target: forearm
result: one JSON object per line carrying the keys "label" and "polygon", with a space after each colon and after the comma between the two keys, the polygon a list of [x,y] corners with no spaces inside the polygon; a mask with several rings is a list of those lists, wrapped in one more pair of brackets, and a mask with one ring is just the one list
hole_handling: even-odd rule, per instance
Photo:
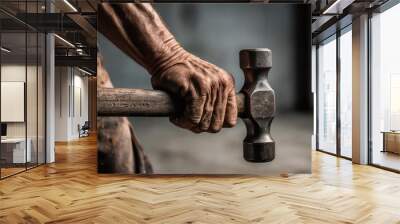
{"label": "forearm", "polygon": [[111,41],[137,62],[146,68],[150,74],[157,74],[160,70],[164,70],[170,66],[175,61],[184,57],[186,53],[180,46],[151,5],[147,3],[139,3],[117,4],[104,3],[99,5],[99,16],[100,18],[99,31]]}
{"label": "forearm", "polygon": [[223,125],[232,126],[236,124],[237,112],[235,91],[233,78],[228,72],[187,52],[179,45],[150,4],[143,3],[115,4],[102,3],[99,7],[99,30],[118,47],[147,69],[152,76],[151,81],[153,88],[165,91],[181,99],[186,106],[183,111],[170,117],[172,122],[181,127],[197,132],[207,131],[214,132],[220,131]]}

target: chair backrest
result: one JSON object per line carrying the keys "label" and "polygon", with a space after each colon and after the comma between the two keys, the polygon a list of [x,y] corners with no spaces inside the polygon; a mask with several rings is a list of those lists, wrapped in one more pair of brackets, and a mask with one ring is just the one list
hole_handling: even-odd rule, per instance
{"label": "chair backrest", "polygon": [[89,129],[90,128],[90,124],[89,121],[85,121],[84,125],[81,127],[84,128]]}

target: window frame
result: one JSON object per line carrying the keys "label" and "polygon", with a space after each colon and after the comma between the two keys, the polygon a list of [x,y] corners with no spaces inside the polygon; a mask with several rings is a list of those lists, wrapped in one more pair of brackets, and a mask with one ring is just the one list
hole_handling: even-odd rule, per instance
{"label": "window frame", "polygon": [[[340,51],[340,42],[341,36],[348,32],[352,32],[352,22],[340,29],[337,29],[335,33],[324,39],[316,43],[316,49],[316,81],[316,126],[316,151],[322,152],[331,155],[348,160],[352,160],[352,158],[342,155],[341,151],[341,130],[340,105],[341,101],[340,96],[340,91],[341,71],[340,62],[341,58]],[[325,44],[331,41],[336,41],[336,152],[334,153],[328,151],[320,148],[319,139],[320,126],[319,125],[319,91],[320,93],[319,84],[320,80],[319,66],[320,68],[319,61],[319,48],[321,44]]]}
{"label": "window frame", "polygon": [[368,165],[379,168],[385,170],[397,173],[400,173],[400,170],[378,164],[373,162],[373,144],[372,115],[373,117],[372,110],[372,95],[373,91],[372,84],[372,75],[373,77],[372,70],[372,39],[373,41],[372,34],[372,20],[374,15],[383,13],[391,8],[400,4],[400,0],[389,0],[381,5],[375,8],[368,11],[368,67],[367,71],[368,81],[368,109],[367,113],[368,119],[368,144],[367,161]]}
{"label": "window frame", "polygon": [[[47,105],[47,56],[47,33],[39,30],[21,21],[10,13],[0,7],[0,12],[4,13],[14,20],[23,24],[25,30],[15,31],[4,31],[0,29],[0,47],[2,44],[2,34],[11,33],[20,33],[25,35],[25,84],[24,91],[25,89],[24,98],[24,125],[25,133],[24,137],[25,141],[25,164],[24,169],[5,176],[3,175],[1,165],[0,168],[0,181],[7,178],[40,166],[47,163],[47,109],[46,111]],[[35,76],[36,74],[36,90],[34,94],[36,95],[36,122],[34,122],[36,126],[36,136],[32,137],[36,139],[37,143],[36,148],[36,161],[28,166],[27,158],[28,128],[27,96],[28,70],[28,34],[32,34],[36,36],[36,46],[35,50],[36,54],[36,59],[34,63],[36,67]],[[43,105],[40,105],[43,107],[44,111],[43,117],[39,118],[39,98],[39,83],[38,79],[39,71],[39,34],[43,34],[40,39],[42,46],[41,52],[44,55],[41,55],[43,62],[41,71],[43,88],[42,96],[45,96],[42,100]],[[41,155],[43,162],[39,162],[39,120],[43,121],[43,142],[42,149],[43,155]],[[0,83],[1,81],[1,69],[3,65],[2,55],[0,53]],[[36,11],[38,14],[40,0],[34,0],[33,3],[36,3]],[[25,5],[25,12],[27,12],[27,5],[28,1],[22,1]],[[1,157],[1,149],[2,147],[0,143],[0,159]],[[48,10],[46,6],[46,12]],[[2,109],[0,105],[0,110]],[[0,27],[1,29],[1,22]]]}

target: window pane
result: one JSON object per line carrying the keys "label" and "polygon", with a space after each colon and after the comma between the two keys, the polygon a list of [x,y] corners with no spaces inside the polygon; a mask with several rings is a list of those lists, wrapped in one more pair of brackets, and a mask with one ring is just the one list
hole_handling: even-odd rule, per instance
{"label": "window pane", "polygon": [[[38,48],[39,42],[39,35],[37,30],[31,29],[27,29],[27,72],[27,78],[26,82],[27,88],[27,97],[26,101],[27,107],[26,106],[27,116],[27,141],[29,145],[31,153],[30,154],[30,158],[27,164],[28,169],[29,168],[37,166],[38,162],[38,76],[39,70],[38,66],[39,62],[39,58],[38,56],[39,52]],[[26,12],[32,14],[40,12],[40,5],[38,1],[27,2]],[[38,17],[32,17],[31,19],[33,23],[38,23]]]}
{"label": "window pane", "polygon": [[[0,17],[8,23],[0,23],[0,32],[1,56],[0,60],[1,70],[1,105],[0,110],[2,115],[1,120],[1,132],[2,140],[0,146],[0,158],[1,178],[8,176],[35,166],[39,163],[43,163],[45,159],[45,78],[44,72],[45,56],[45,35],[41,33],[17,19],[3,12],[0,12]],[[13,14],[17,17],[25,18],[24,13],[40,13],[44,12],[45,0],[38,1],[0,1],[0,7]]]}
{"label": "window pane", "polygon": [[400,20],[400,3],[392,8],[380,14],[375,15],[372,19],[372,75],[371,79],[372,95],[371,103],[372,107],[371,116],[372,123],[371,127],[372,139],[372,162],[376,164],[394,169],[400,170],[400,113],[399,109],[400,83],[400,66],[398,54],[400,50],[400,31],[397,27]]}
{"label": "window pane", "polygon": [[30,159],[30,149],[27,150],[26,133],[25,106],[26,76],[27,72],[26,61],[26,32],[20,32],[18,33],[1,33],[1,47],[8,50],[1,50],[1,109],[2,136],[1,143],[1,168],[2,178],[25,170],[26,161]]}
{"label": "window pane", "polygon": [[341,155],[351,158],[352,156],[352,34],[351,30],[340,36],[340,110],[341,132]]}
{"label": "window pane", "polygon": [[333,40],[323,45],[320,45],[318,49],[318,111],[319,115],[318,119],[318,148],[327,152],[336,153],[336,41],[334,37]]}
{"label": "window pane", "polygon": [[46,88],[45,81],[45,56],[46,58],[45,49],[45,36],[43,33],[39,33],[38,50],[38,61],[39,59],[38,68],[38,164],[42,164],[45,163],[45,86]]}
{"label": "window pane", "polygon": [[36,32],[27,32],[27,44],[28,49],[27,62],[27,72],[26,89],[27,93],[26,96],[26,100],[27,108],[26,106],[27,116],[27,134],[28,150],[30,151],[27,166],[29,168],[37,165],[37,108],[37,75],[38,71],[37,64],[38,60],[37,55],[37,45],[38,37]]}

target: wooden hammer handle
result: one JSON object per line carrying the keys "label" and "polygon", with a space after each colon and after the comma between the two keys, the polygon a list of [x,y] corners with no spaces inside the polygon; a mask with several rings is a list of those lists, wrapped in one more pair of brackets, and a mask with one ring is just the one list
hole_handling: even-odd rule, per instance
{"label": "wooden hammer handle", "polygon": [[[98,116],[169,116],[172,114],[177,113],[181,110],[183,110],[183,106],[179,104],[179,102],[173,100],[170,95],[162,91],[154,90],[119,88],[97,88],[97,112]],[[244,94],[240,93],[236,95],[237,99],[238,113],[241,114],[245,111],[245,105],[244,103],[245,99]]]}

